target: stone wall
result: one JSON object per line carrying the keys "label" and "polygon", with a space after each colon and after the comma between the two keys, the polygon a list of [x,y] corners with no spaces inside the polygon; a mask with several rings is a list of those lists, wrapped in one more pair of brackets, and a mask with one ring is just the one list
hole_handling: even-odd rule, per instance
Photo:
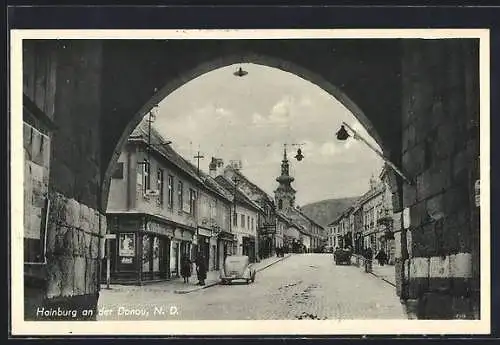
{"label": "stone wall", "polygon": [[[38,265],[25,264],[24,280],[25,292],[25,319],[49,320],[54,319],[95,319],[99,287],[98,277],[103,239],[106,227],[104,215],[100,209],[101,175],[100,153],[101,83],[100,69],[102,60],[100,42],[83,40],[73,41],[58,40],[51,42],[45,50],[26,49],[24,54],[35,54],[35,60],[44,60],[45,55],[50,55],[52,63],[50,71],[51,83],[37,83],[38,89],[55,88],[53,105],[41,107],[40,111],[45,112],[50,108],[50,114],[44,114],[54,122],[54,129],[50,135],[52,147],[50,164],[49,195],[50,205],[46,239],[46,262]],[[46,310],[76,310],[76,316],[41,315],[36,313],[39,308]],[[29,79],[29,74],[41,72],[37,68],[24,70],[25,77]],[[25,84],[25,96],[30,97],[29,87]],[[94,311],[86,315],[81,314],[84,309]],[[35,78],[39,80],[47,80],[47,75]],[[36,43],[26,42],[26,48]],[[41,102],[35,102],[39,107]]]}
{"label": "stone wall", "polygon": [[410,210],[410,227],[406,234],[409,256],[398,269],[408,286],[405,297],[416,302],[416,313],[419,318],[447,319],[452,318],[477,318],[479,299],[479,269],[475,270],[479,261],[479,227],[476,221],[478,211],[474,205],[474,185],[479,176],[479,134],[478,41],[450,40],[403,41],[403,127],[402,158],[404,171],[414,179],[414,185],[403,184],[400,205]]}

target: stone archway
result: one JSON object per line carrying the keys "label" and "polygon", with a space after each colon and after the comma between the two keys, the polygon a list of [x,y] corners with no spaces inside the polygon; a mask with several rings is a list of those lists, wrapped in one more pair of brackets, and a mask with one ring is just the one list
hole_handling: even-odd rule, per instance
{"label": "stone archway", "polygon": [[[278,69],[295,75],[319,87],[337,100],[350,111],[387,155],[390,149],[383,141],[370,120],[356,103],[342,90],[320,75],[292,62],[279,58],[253,53],[243,53],[245,54],[230,55],[202,63],[194,68],[186,71],[178,77],[169,81],[135,113],[125,128],[114,150],[111,160],[106,169],[102,183],[102,189],[101,204],[105,208],[107,204],[110,182],[114,167],[118,158],[127,139],[134,129],[140,122],[149,110],[159,103],[170,94],[191,81],[202,75],[227,66],[243,63],[249,63]],[[392,170],[388,174],[394,174]]]}

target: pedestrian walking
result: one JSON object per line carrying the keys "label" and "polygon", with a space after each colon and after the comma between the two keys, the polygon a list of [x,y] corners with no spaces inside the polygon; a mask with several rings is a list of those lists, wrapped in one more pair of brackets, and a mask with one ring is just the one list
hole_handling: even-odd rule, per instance
{"label": "pedestrian walking", "polygon": [[380,249],[376,256],[374,257],[377,259],[380,266],[384,266],[387,261],[387,255],[383,249]]}
{"label": "pedestrian walking", "polygon": [[184,256],[182,260],[181,267],[181,274],[184,280],[184,283],[189,283],[189,279],[191,275],[192,271],[192,263],[190,259],[186,256]]}
{"label": "pedestrian walking", "polygon": [[365,251],[365,272],[367,272],[367,273],[372,271],[372,266],[373,252],[370,246]]}
{"label": "pedestrian walking", "polygon": [[197,272],[198,284],[202,286],[205,285],[205,280],[207,276],[207,269],[205,263],[205,259],[203,255],[199,254],[196,261],[197,268]]}

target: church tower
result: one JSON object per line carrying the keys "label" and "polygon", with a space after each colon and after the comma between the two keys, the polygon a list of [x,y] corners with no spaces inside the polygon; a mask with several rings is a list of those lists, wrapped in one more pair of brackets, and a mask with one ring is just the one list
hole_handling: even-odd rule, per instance
{"label": "church tower", "polygon": [[294,208],[295,196],[296,192],[291,185],[294,180],[294,178],[289,175],[289,163],[287,157],[286,147],[285,145],[283,159],[281,165],[281,175],[275,179],[279,184],[278,188],[275,191],[275,200],[278,210],[283,211],[290,207]]}

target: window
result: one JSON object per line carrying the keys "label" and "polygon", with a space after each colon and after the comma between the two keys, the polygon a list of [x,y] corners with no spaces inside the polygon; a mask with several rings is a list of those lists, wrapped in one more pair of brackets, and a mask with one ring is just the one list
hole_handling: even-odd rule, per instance
{"label": "window", "polygon": [[237,214],[238,213],[234,212],[233,217],[233,225],[236,226],[238,225],[237,218]]}
{"label": "window", "polygon": [[254,219],[252,216],[251,223],[251,228],[253,231],[254,227]]}
{"label": "window", "polygon": [[118,162],[112,176],[112,179],[123,179],[124,169],[124,163],[122,162]]}
{"label": "window", "polygon": [[182,210],[183,208],[183,183],[184,182],[180,181],[178,183],[178,202],[179,210]]}
{"label": "window", "polygon": [[248,229],[252,229],[250,226],[250,217],[247,217],[247,227]]}
{"label": "window", "polygon": [[245,228],[245,215],[243,214],[241,214],[241,227],[244,228]]}
{"label": "window", "polygon": [[150,174],[150,166],[151,166],[150,162],[145,161],[143,164],[143,189],[145,193],[149,188],[150,190],[150,181],[151,183]]}
{"label": "window", "polygon": [[194,215],[196,211],[196,191],[192,189],[190,189],[190,214]]}
{"label": "window", "polygon": [[157,186],[159,194],[158,199],[159,206],[164,204],[164,172],[162,169],[158,169],[157,176]]}
{"label": "window", "polygon": [[174,199],[174,177],[171,175],[169,175],[168,178],[168,204],[169,208],[173,209]]}

